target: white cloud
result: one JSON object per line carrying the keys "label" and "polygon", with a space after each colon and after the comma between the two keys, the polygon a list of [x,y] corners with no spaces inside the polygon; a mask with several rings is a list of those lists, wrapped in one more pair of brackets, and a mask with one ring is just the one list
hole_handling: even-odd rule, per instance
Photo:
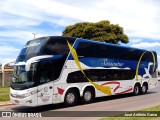
{"label": "white cloud", "polygon": [[19,0],[6,0],[0,3],[0,11],[1,11],[0,15],[1,19],[0,24],[1,26],[6,25],[18,26],[20,27],[32,25],[38,25],[45,21],[64,26],[72,24],[76,22],[87,21],[94,22],[109,19],[112,23],[116,24],[120,24],[120,26],[124,27],[125,33],[130,37],[134,37],[136,36],[142,38],[148,38],[156,40],[160,40],[160,32],[159,30],[160,26],[159,19],[160,21],[159,13],[160,15],[160,10],[159,6],[160,4],[158,1],[134,0],[129,0],[131,1],[126,0],[120,1],[122,0],[93,0],[83,1],[85,0],[79,1],[71,0],[67,1],[63,0],[62,1],[54,0],[29,0],[25,1]]}
{"label": "white cloud", "polygon": [[[15,43],[25,44],[26,41],[33,38],[32,32],[38,33],[36,37],[51,35],[61,35],[61,31],[57,30],[52,32],[46,31],[48,30],[43,30],[43,27],[35,29],[32,29],[32,26],[37,26],[44,22],[47,22],[59,25],[64,27],[68,25],[83,21],[96,22],[102,20],[108,20],[112,22],[110,23],[118,24],[123,27],[126,34],[131,38],[137,38],[130,40],[134,47],[143,48],[147,48],[160,47],[160,42],[156,42],[160,40],[160,15],[159,17],[160,11],[160,2],[157,0],[148,1],[144,0],[86,0],[77,1],[75,0],[25,0],[5,0],[2,2],[0,2],[0,16],[1,20],[0,21],[0,26],[4,27],[8,26],[14,29],[5,31],[7,30],[0,31],[0,37],[7,37],[14,38]],[[18,54],[13,47],[13,51],[7,52],[7,50],[3,50],[5,54],[6,52],[8,56],[14,54]],[[151,43],[147,42],[141,42],[145,38],[155,41]],[[6,46],[0,46],[0,50],[7,49],[7,45],[3,44]],[[0,55],[6,56],[1,51]],[[25,27],[29,27],[28,29],[24,29]],[[5,43],[5,39],[2,41],[0,41]],[[8,40],[9,42],[12,40]],[[12,48],[8,48],[8,50]]]}
{"label": "white cloud", "polygon": [[[15,30],[13,31],[1,31],[0,33],[0,37],[4,37],[15,38],[13,39],[7,40],[8,42],[12,42],[19,43],[23,45],[27,42],[26,41],[33,39],[34,35],[31,33],[37,33],[36,35],[36,39],[37,38],[45,36],[57,35],[61,35],[61,32],[57,31],[53,31],[53,33],[49,32],[47,33],[46,31],[46,33],[38,31],[30,31],[32,30],[25,31],[19,30]],[[5,39],[0,41],[3,42],[5,43],[6,42]]]}
{"label": "white cloud", "polygon": [[[0,25],[7,25],[20,26],[37,25],[45,21],[58,24],[58,25],[62,25],[64,26],[72,22],[74,17],[71,17],[72,13],[70,13],[70,11],[78,9],[71,9],[75,7],[73,7],[59,2],[48,0],[33,0],[35,1],[29,0],[25,1],[17,0],[7,0],[5,1],[0,3],[1,6],[0,11],[1,9],[1,13],[0,15],[3,19],[4,20],[0,22]],[[57,19],[54,18],[58,17],[57,18]],[[68,14],[66,13],[69,12]],[[69,17],[68,15],[69,13]],[[75,15],[74,13],[73,15]],[[70,19],[71,18],[73,19]]]}
{"label": "white cloud", "polygon": [[130,39],[129,41],[134,44],[137,43],[141,42],[143,40],[141,39]]}
{"label": "white cloud", "polygon": [[151,42],[153,43],[145,42],[140,42],[142,43],[134,44],[130,47],[143,48],[149,48],[160,47],[160,42]]}
{"label": "white cloud", "polygon": [[2,58],[2,56],[11,56],[11,57],[15,56],[16,57],[20,51],[20,49],[18,49],[12,46],[0,46],[0,51],[1,49],[0,54],[0,58]]}
{"label": "white cloud", "polygon": [[7,62],[12,62],[16,60],[17,59],[11,58],[0,58],[0,64],[3,64]]}
{"label": "white cloud", "polygon": [[11,46],[0,46],[0,51],[1,49],[0,56],[0,64],[2,64],[8,62],[15,61],[17,56],[18,56],[18,54],[20,51],[20,49],[15,48]]}
{"label": "white cloud", "polygon": [[[16,41],[24,44],[26,41],[27,40],[34,38],[33,37],[33,36],[32,32],[26,31],[15,30],[13,31],[1,31],[0,34],[1,37],[6,37],[15,38],[18,40]],[[16,42],[15,40],[14,42]]]}
{"label": "white cloud", "polygon": [[0,64],[2,64],[8,62],[15,61],[17,56],[18,56],[18,55],[20,51],[21,50],[12,46],[0,46],[0,52],[1,50],[0,55]]}
{"label": "white cloud", "polygon": [[[158,15],[159,11],[159,4],[155,3],[155,1],[138,0],[134,0],[130,1],[126,0],[120,1],[122,0],[113,0],[115,1],[108,0],[98,0],[78,1],[70,0],[70,2],[47,0],[29,0],[25,1],[17,0],[6,0],[5,2],[1,2],[1,6],[0,11],[1,9],[2,13],[6,13],[22,17],[16,22],[13,24],[18,24],[22,25],[24,22],[25,24],[23,25],[29,24],[38,24],[42,22],[43,21],[47,21],[55,23],[62,25],[68,25],[76,21],[72,20],[74,19],[78,21],[90,21],[95,22],[101,20],[107,19],[111,21],[113,23],[117,23],[124,27],[126,32],[127,33],[131,35],[138,31],[139,35],[142,31],[144,33],[141,35],[147,35],[148,33],[158,35],[159,31],[158,33],[153,33],[158,30],[160,25],[158,18],[159,19]],[[54,19],[54,17],[59,17],[59,19]],[[9,24],[7,20],[5,24]],[[28,22],[24,20],[29,20],[29,22]]]}
{"label": "white cloud", "polygon": [[[158,31],[154,30],[156,31],[144,30],[140,31],[140,30],[136,30],[131,32],[127,31],[126,30],[126,34],[130,37],[135,37],[139,38],[148,39],[156,41],[159,41],[160,39],[160,32],[157,30]],[[136,28],[138,29],[140,27]]]}

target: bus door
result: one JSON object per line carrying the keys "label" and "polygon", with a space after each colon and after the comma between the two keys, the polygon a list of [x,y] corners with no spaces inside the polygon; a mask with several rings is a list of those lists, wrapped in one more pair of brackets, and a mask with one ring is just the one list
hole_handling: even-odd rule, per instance
{"label": "bus door", "polygon": [[53,94],[53,82],[51,82],[52,80],[52,63],[47,61],[43,61],[45,62],[40,62],[39,65],[39,78],[38,76],[39,80],[39,86],[37,87],[38,91],[37,97],[38,99],[38,105],[52,104],[53,98],[52,100],[53,96],[52,98]]}

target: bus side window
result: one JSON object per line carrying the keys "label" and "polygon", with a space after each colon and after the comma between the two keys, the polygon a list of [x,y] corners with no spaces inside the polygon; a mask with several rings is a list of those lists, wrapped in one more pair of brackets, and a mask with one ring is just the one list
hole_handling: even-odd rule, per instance
{"label": "bus side window", "polygon": [[41,62],[40,65],[40,69],[39,73],[40,77],[40,84],[46,83],[51,81],[52,79],[52,74],[51,70],[52,64],[51,62],[45,61],[46,62]]}
{"label": "bus side window", "polygon": [[42,71],[40,75],[40,83],[43,83],[41,84],[51,81],[49,77],[48,76],[48,71]]}

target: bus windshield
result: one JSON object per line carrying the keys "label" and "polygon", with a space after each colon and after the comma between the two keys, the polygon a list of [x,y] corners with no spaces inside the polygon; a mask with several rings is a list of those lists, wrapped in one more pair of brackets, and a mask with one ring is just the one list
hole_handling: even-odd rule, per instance
{"label": "bus windshield", "polygon": [[25,60],[27,60],[35,56],[39,55],[40,51],[42,47],[45,43],[46,39],[45,41],[44,38],[40,38],[42,39],[37,39],[29,41],[28,41],[21,51],[17,59],[17,62],[21,62]]}
{"label": "bus windshield", "polygon": [[37,64],[35,63],[31,65],[31,67],[30,71],[25,71],[25,67],[24,65],[22,66],[14,66],[14,72],[12,80],[11,87],[14,89],[20,89],[18,90],[29,88],[34,86],[35,84],[34,77],[36,69]]}
{"label": "bus windshield", "polygon": [[16,61],[16,63],[21,62],[25,62],[29,59],[36,56],[43,55],[60,55],[67,56],[69,52],[69,50],[67,42],[68,40],[72,46],[73,42],[74,44],[75,38],[58,37],[41,37],[43,38],[39,38],[34,40],[28,41],[21,51]]}

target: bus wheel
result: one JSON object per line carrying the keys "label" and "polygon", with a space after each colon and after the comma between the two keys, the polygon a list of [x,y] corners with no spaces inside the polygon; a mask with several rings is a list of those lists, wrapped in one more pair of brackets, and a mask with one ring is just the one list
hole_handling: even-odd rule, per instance
{"label": "bus wheel", "polygon": [[94,93],[92,89],[88,88],[86,88],[83,93],[82,100],[83,103],[88,104],[86,103],[91,103],[94,99]]}
{"label": "bus wheel", "polygon": [[74,106],[77,102],[77,96],[75,90],[70,89],[70,90],[67,91],[65,96],[64,103],[65,106]]}
{"label": "bus wheel", "polygon": [[142,88],[141,93],[144,94],[147,92],[147,85],[145,84],[143,84]]}
{"label": "bus wheel", "polygon": [[134,88],[133,94],[135,95],[139,95],[141,90],[140,91],[140,86],[139,85],[135,85]]}

